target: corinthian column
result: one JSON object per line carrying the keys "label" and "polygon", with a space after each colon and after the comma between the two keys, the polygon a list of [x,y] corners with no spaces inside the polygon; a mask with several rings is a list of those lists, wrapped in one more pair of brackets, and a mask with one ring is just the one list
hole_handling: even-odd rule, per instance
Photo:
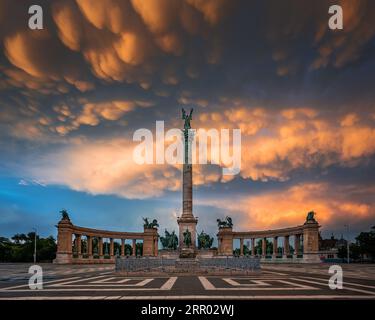
{"label": "corinthian column", "polygon": [[[183,132],[184,144],[184,158],[182,178],[182,215],[177,220],[179,227],[179,248],[187,250],[187,249],[192,250],[196,248],[196,232],[197,218],[194,217],[193,212],[193,186],[191,150],[191,146],[193,139],[193,130],[191,130],[190,122],[192,119],[192,109],[189,115],[186,114],[185,110],[182,110],[183,119],[185,120]],[[187,229],[191,235],[191,244],[187,246],[184,241],[184,234]]]}

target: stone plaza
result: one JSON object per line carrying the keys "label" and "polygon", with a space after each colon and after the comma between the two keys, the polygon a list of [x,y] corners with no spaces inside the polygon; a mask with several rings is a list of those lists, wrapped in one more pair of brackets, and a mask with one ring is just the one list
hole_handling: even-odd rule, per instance
{"label": "stone plaza", "polygon": [[375,266],[368,264],[342,264],[344,275],[343,290],[329,290],[328,281],[330,276],[328,272],[329,264],[303,264],[263,265],[261,270],[255,271],[248,275],[179,275],[175,274],[132,276],[127,276],[115,271],[114,264],[98,265],[78,265],[40,264],[43,270],[43,290],[30,290],[28,283],[30,276],[28,272],[29,264],[0,264],[0,300],[131,300],[183,300],[187,299],[222,300],[300,300],[348,300],[360,299],[375,300]]}

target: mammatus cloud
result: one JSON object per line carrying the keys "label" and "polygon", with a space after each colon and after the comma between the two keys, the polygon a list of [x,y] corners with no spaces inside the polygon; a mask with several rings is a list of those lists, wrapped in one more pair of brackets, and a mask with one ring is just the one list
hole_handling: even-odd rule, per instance
{"label": "mammatus cloud", "polygon": [[327,21],[329,4],[325,1],[314,1],[307,3],[303,3],[297,0],[291,0],[287,6],[284,2],[271,1],[271,5],[267,6],[267,18],[266,33],[269,41],[273,48],[272,57],[276,64],[276,73],[280,76],[292,75],[306,67],[296,55],[300,48],[298,44],[301,36],[311,40],[309,52],[315,54],[309,66],[310,70],[324,69],[328,67],[341,68],[356,61],[363,55],[364,49],[375,35],[375,26],[369,22],[375,18],[375,13],[371,6],[371,1],[362,1],[340,0],[333,3],[343,8],[343,32],[333,32],[328,27]]}
{"label": "mammatus cloud", "polygon": [[[211,55],[211,50],[218,50],[210,45],[211,39],[219,34],[215,29],[233,6],[230,0],[211,1],[169,1],[161,0],[151,1],[105,0],[101,1],[79,0],[66,0],[49,3],[47,11],[44,3],[45,14],[51,14],[51,19],[44,18],[45,25],[43,30],[30,31],[22,19],[27,19],[27,15],[20,14],[27,11],[27,3],[22,3],[21,7],[7,0],[2,0],[2,4],[10,16],[14,13],[18,18],[11,22],[4,19],[0,20],[2,31],[0,38],[3,43],[5,57],[15,69],[9,67],[5,81],[9,82],[20,77],[20,71],[17,76],[15,70],[21,70],[27,74],[21,76],[31,78],[28,82],[45,82],[52,83],[58,88],[50,89],[51,93],[61,92],[59,87],[64,87],[64,92],[71,91],[73,87],[83,92],[91,90],[95,87],[95,78],[109,82],[114,81],[139,84],[143,88],[149,88],[152,82],[166,77],[161,66],[169,66],[173,69],[173,62],[166,59],[169,55],[173,56],[190,55],[195,51],[190,44],[195,36],[209,43],[197,55]],[[29,89],[37,90],[41,88],[24,84]],[[160,74],[160,78],[154,80],[156,72]]]}

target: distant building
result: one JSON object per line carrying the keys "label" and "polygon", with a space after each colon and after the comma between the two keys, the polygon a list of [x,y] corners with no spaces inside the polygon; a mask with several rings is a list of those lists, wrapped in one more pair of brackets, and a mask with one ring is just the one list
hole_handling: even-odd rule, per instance
{"label": "distant building", "polygon": [[324,239],[322,238],[320,232],[319,235],[319,252],[321,260],[330,260],[339,259],[337,254],[339,249],[347,246],[347,239],[346,241],[341,234],[341,239],[336,239],[332,233],[331,237],[328,239]]}

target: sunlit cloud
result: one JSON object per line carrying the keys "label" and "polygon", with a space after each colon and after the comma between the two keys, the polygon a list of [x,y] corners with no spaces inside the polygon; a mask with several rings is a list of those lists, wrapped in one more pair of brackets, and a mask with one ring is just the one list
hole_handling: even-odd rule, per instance
{"label": "sunlit cloud", "polygon": [[370,220],[375,218],[374,201],[360,201],[357,199],[352,199],[354,194],[368,195],[374,192],[374,188],[362,188],[359,192],[356,186],[334,187],[328,183],[302,183],[291,187],[280,190],[245,196],[235,196],[235,201],[230,201],[226,198],[214,201],[206,200],[201,200],[199,204],[211,205],[220,208],[225,208],[233,217],[236,225],[235,228],[242,230],[256,230],[280,228],[300,225],[304,223],[307,212],[312,210],[316,212],[316,217],[320,224],[327,228],[335,226],[338,223],[355,223],[359,219],[363,219]]}

